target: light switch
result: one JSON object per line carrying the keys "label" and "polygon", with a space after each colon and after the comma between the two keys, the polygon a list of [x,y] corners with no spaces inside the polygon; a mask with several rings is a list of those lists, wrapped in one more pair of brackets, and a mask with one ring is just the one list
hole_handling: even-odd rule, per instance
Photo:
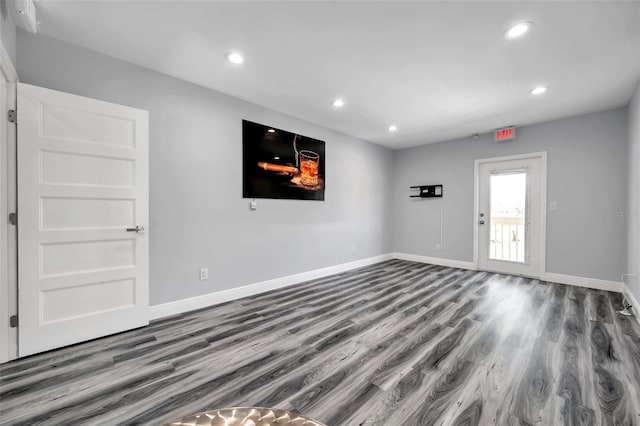
{"label": "light switch", "polygon": [[208,268],[201,268],[200,271],[200,279],[201,281],[206,280],[208,280]]}
{"label": "light switch", "polygon": [[250,203],[250,209],[253,210],[257,210],[257,201],[255,200],[251,200]]}
{"label": "light switch", "polygon": [[557,203],[555,202],[550,202],[549,207],[550,210],[553,211],[557,210]]}

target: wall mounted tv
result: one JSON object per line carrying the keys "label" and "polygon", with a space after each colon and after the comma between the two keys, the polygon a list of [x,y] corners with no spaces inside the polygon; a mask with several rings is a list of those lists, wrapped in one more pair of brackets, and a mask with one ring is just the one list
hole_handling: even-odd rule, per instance
{"label": "wall mounted tv", "polygon": [[281,199],[324,200],[325,180],[325,142],[315,139],[261,124],[243,120],[243,198],[266,198]]}

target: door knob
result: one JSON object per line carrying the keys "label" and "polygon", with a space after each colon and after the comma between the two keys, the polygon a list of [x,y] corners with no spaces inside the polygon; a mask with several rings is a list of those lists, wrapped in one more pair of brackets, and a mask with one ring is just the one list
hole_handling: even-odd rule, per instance
{"label": "door knob", "polygon": [[486,222],[484,220],[480,220],[479,223],[481,225],[482,225]]}
{"label": "door knob", "polygon": [[484,217],[484,213],[480,213],[479,215],[480,217]]}
{"label": "door knob", "polygon": [[139,234],[143,234],[145,231],[145,230],[144,226],[137,226],[134,228],[126,228],[126,231],[129,232],[135,232]]}

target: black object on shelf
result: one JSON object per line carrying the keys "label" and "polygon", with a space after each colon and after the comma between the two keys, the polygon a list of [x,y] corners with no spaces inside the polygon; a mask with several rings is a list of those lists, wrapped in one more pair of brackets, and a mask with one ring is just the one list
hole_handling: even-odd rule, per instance
{"label": "black object on shelf", "polygon": [[412,190],[411,193],[410,198],[439,198],[443,196],[443,185],[422,185],[420,186],[411,186],[410,189]]}

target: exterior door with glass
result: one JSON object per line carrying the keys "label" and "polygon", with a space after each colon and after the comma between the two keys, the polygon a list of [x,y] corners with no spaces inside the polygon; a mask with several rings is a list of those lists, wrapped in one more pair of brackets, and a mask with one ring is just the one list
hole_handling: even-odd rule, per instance
{"label": "exterior door with glass", "polygon": [[546,152],[522,156],[506,157],[496,159],[476,160],[476,206],[475,229],[477,253],[476,261],[478,269],[539,278],[544,274],[545,221],[546,187]]}

